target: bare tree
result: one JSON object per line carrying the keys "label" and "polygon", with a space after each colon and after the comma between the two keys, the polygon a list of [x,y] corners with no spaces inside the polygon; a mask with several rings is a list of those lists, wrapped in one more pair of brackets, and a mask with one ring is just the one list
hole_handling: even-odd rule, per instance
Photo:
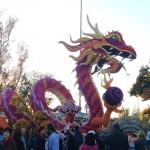
{"label": "bare tree", "polygon": [[1,14],[0,17],[0,92],[2,91],[5,86],[11,86],[15,87],[15,89],[19,88],[21,86],[21,82],[20,81],[22,76],[24,76],[24,65],[28,57],[28,53],[27,46],[26,47],[25,43],[19,43],[17,46],[17,65],[15,66],[11,66],[13,59],[11,53],[12,49],[10,45],[10,44],[12,41],[10,38],[13,30],[15,27],[17,20],[16,18],[9,17],[9,18],[5,23],[5,25],[1,20]]}
{"label": "bare tree", "polygon": [[0,21],[0,74],[4,71],[7,63],[11,60],[10,49],[9,45],[10,41],[10,36],[12,32],[13,28],[14,28],[17,21],[17,19],[10,17],[9,16],[8,22],[7,20],[4,26],[2,21]]}

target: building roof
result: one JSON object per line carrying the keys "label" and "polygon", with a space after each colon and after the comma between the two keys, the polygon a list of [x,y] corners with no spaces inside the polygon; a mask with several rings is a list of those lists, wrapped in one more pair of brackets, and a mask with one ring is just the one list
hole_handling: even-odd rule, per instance
{"label": "building roof", "polygon": [[[87,116],[87,114],[82,112],[78,112],[75,116],[77,118],[85,118],[83,117]],[[61,116],[62,118],[62,113],[55,113],[56,117],[60,118]]]}

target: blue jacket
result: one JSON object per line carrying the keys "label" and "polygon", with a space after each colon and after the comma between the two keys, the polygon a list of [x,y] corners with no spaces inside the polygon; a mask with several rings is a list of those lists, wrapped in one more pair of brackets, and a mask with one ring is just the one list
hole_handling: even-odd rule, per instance
{"label": "blue jacket", "polygon": [[60,139],[59,134],[58,134],[55,132],[54,132],[49,136],[48,141],[48,150],[59,150],[59,141]]}

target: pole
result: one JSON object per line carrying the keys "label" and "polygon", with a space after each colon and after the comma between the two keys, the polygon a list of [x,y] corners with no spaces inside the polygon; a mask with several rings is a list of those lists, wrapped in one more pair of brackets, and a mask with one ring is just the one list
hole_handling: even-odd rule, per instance
{"label": "pole", "polygon": [[[82,36],[82,0],[80,0],[80,39]],[[82,95],[80,91],[79,92],[79,105],[81,108],[81,99]],[[81,53],[81,50],[80,51]],[[81,110],[80,111],[81,113]]]}
{"label": "pole", "polygon": [[80,0],[80,39],[82,36],[82,0]]}

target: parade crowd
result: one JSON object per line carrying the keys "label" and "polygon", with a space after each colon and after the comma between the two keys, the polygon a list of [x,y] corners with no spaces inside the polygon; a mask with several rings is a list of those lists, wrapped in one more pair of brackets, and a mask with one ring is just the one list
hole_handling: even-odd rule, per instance
{"label": "parade crowd", "polygon": [[147,132],[147,137],[144,131],[139,131],[136,139],[134,143],[134,147],[130,146],[130,144],[127,135],[120,129],[120,125],[118,124],[114,124],[112,132],[106,136],[102,138],[101,139],[100,133],[93,130],[90,130],[86,133],[82,133],[80,130],[79,126],[76,126],[72,128],[66,128],[66,131],[63,133],[55,129],[54,125],[50,122],[46,127],[44,126],[40,126],[37,130],[31,129],[30,132],[24,127],[16,129],[9,127],[4,128],[0,128],[0,150],[150,150],[150,131]]}

